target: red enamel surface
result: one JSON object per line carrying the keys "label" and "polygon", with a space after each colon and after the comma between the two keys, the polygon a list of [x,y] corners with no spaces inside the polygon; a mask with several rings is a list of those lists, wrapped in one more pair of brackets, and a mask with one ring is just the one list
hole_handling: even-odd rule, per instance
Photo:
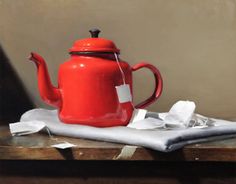
{"label": "red enamel surface", "polygon": [[[90,125],[100,127],[105,127],[121,125],[127,125],[132,115],[133,109],[132,102],[119,103],[115,86],[123,85],[122,75],[114,56],[114,53],[119,53],[119,50],[112,41],[101,38],[94,37],[76,41],[70,50],[71,54],[71,59],[60,65],[58,77],[58,87],[53,86],[50,80],[46,64],[43,58],[39,55],[35,53],[31,53],[30,59],[36,64],[38,75],[38,85],[40,94],[43,100],[48,104],[58,108],[58,114],[61,121],[65,123]],[[120,65],[125,75],[125,83],[130,85],[131,93],[133,93],[132,86],[132,72],[144,68],[148,68],[154,75],[156,85],[153,94],[148,99],[135,106],[137,108],[145,108],[159,98],[162,92],[163,84],[161,75],[158,69],[152,65],[147,63],[140,63],[131,68],[125,61],[119,61]],[[93,34],[98,30],[94,30]]]}
{"label": "red enamel surface", "polygon": [[113,42],[109,40],[102,38],[88,38],[84,39],[75,41],[74,45],[68,50],[71,52],[108,52],[117,53],[121,52],[119,50]]}
{"label": "red enamel surface", "polygon": [[[131,102],[121,103],[119,102],[115,87],[123,84],[121,73],[113,55],[112,54],[108,54],[102,57],[99,55],[72,55],[68,61],[60,65],[58,80],[58,88],[52,86],[51,82],[48,75],[47,68],[43,59],[38,54],[32,53],[31,60],[36,63],[38,70],[38,84],[41,97],[45,102],[58,108],[59,116],[60,120],[65,123],[78,124],[82,124],[100,127],[114,126],[119,125],[127,125],[132,115],[133,109]],[[137,105],[138,108],[144,108],[153,102],[161,95],[162,89],[162,80],[159,71],[152,65],[145,63],[136,64],[132,69],[125,61],[120,61],[120,65],[125,75],[125,82],[130,85],[132,92],[132,70],[135,71],[142,68],[149,68],[154,74],[156,81],[156,85],[155,90],[152,96],[143,102]]]}
{"label": "red enamel surface", "polygon": [[[96,126],[105,126],[126,125],[131,117],[133,109],[132,104],[129,102],[123,104],[119,103],[115,87],[122,84],[121,74],[116,62],[112,60],[99,57],[83,56],[72,56],[70,60],[61,65],[59,71],[59,86],[62,96],[62,107],[59,111],[59,116],[62,121],[66,123],[73,123],[86,124]],[[121,62],[121,66],[126,76],[126,83],[132,85],[131,68],[127,63]]]}

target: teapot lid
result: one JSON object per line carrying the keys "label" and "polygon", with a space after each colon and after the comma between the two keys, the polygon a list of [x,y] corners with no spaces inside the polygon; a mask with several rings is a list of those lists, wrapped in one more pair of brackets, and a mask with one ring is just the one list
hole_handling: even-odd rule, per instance
{"label": "teapot lid", "polygon": [[120,53],[120,51],[112,41],[102,38],[98,38],[98,33],[99,35],[100,31],[99,29],[92,29],[88,31],[91,33],[91,38],[88,38],[75,41],[74,45],[69,50],[71,54],[81,52],[101,52],[116,53]]}

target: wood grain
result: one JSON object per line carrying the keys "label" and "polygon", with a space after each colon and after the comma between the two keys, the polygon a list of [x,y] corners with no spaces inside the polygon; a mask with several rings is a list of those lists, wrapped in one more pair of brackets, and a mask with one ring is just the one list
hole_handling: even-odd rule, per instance
{"label": "wood grain", "polygon": [[[201,144],[190,145],[180,150],[170,153],[163,153],[139,147],[136,150],[134,154],[131,158],[124,160],[113,160],[118,156],[125,145],[96,141],[55,136],[53,140],[46,134],[37,134],[26,136],[16,137],[12,137],[8,130],[8,126],[0,127],[0,184],[10,183],[15,184],[45,184],[56,183],[60,184],[67,183],[77,184],[82,183],[93,184],[97,183],[104,184],[131,184],[129,183],[141,184],[232,184],[236,183],[236,164],[235,159],[236,147],[235,143],[236,139],[231,139]],[[60,150],[50,147],[56,141],[64,141],[64,140],[79,146],[71,149]]]}
{"label": "wood grain", "polygon": [[[49,135],[41,133],[25,136],[11,137],[8,126],[2,126],[0,129],[0,160],[115,160],[119,159],[132,160],[145,160],[149,161],[153,160],[158,161],[221,161],[236,162],[236,138],[199,144],[195,144],[186,146],[182,149],[169,153],[164,153],[148,149],[141,147],[137,147],[134,153],[131,157],[127,158],[118,157],[122,149],[126,145],[106,142],[72,138],[57,136],[50,138]],[[78,146],[69,149],[61,150],[51,147],[51,145],[65,141],[76,145]]]}

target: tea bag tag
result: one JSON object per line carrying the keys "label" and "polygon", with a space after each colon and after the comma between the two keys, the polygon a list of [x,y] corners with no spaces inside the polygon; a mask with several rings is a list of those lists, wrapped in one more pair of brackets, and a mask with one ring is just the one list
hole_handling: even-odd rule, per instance
{"label": "tea bag tag", "polygon": [[13,136],[17,135],[18,136],[24,135],[31,134],[38,132],[47,126],[46,125],[43,121],[42,121],[35,120],[31,121],[21,122],[13,123],[9,124],[10,131],[12,135]]}
{"label": "tea bag tag", "polygon": [[130,102],[132,101],[132,97],[130,89],[130,86],[128,84],[124,84],[122,85],[114,87],[116,88],[117,96],[118,94],[118,99],[120,103]]}
{"label": "tea bag tag", "polygon": [[62,142],[64,143],[60,143],[52,145],[50,146],[58,149],[66,149],[74,147],[75,147],[77,146],[68,142]]}

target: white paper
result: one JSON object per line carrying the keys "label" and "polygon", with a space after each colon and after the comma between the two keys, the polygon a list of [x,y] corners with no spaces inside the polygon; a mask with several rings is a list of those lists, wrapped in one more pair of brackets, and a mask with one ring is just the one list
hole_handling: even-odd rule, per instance
{"label": "white paper", "polygon": [[122,84],[124,85],[117,86],[115,87],[117,92],[118,98],[120,103],[124,103],[127,102],[132,101],[132,97],[130,89],[130,86],[127,84]]}
{"label": "white paper", "polygon": [[137,146],[125,145],[122,149],[119,155],[118,156],[113,158],[113,160],[123,160],[132,158],[132,157],[134,154],[137,148]]}
{"label": "white paper", "polygon": [[64,143],[60,143],[52,145],[50,146],[52,147],[60,149],[66,149],[74,147],[76,147],[76,145],[66,142],[62,142]]}
{"label": "white paper", "polygon": [[151,118],[147,118],[145,119],[133,122],[127,126],[130,128],[141,129],[151,129],[160,128],[164,128],[165,124],[165,122],[159,119]]}
{"label": "white paper", "polygon": [[32,121],[28,121],[22,122],[13,123],[9,124],[10,131],[13,136],[18,135],[18,136],[23,135],[32,134],[38,132],[44,128],[46,127],[46,125],[43,121],[33,120]]}
{"label": "white paper", "polygon": [[[173,105],[168,113],[159,113],[158,115],[160,119],[153,118],[149,118],[145,119],[144,120],[142,112],[136,111],[133,115],[134,117],[128,127],[132,128],[141,129],[151,129],[160,128],[171,129],[188,128],[191,123],[192,125],[194,112],[196,107],[194,102],[188,101],[179,101]],[[199,126],[200,125],[206,127],[204,123],[199,124],[200,120],[199,117],[194,121],[198,122],[193,125]],[[139,117],[139,112],[141,117],[139,120],[135,121],[135,117]]]}
{"label": "white paper", "polygon": [[194,113],[196,107],[194,102],[190,101],[179,101],[173,105],[168,113],[164,118],[164,120],[167,126],[171,128],[171,127],[175,128],[180,127],[188,127],[190,121]]}
{"label": "white paper", "polygon": [[164,112],[162,113],[158,113],[158,117],[162,120],[166,119],[165,118],[168,114],[168,112]]}
{"label": "white paper", "polygon": [[130,122],[130,125],[133,121],[134,122],[145,119],[146,113],[147,115],[147,110],[145,109],[134,109]]}

